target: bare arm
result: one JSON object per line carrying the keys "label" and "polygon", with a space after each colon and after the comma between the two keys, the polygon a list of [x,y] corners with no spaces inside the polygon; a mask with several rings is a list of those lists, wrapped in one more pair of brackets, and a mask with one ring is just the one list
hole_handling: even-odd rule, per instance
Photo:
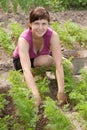
{"label": "bare arm", "polygon": [[23,72],[27,86],[27,87],[31,89],[32,93],[35,97],[37,100],[36,106],[37,104],[37,107],[40,103],[40,96],[36,85],[35,82],[34,78],[31,72],[31,64],[29,54],[29,45],[25,39],[23,38],[19,38],[18,42],[19,50],[20,59],[23,71]]}
{"label": "bare arm", "polygon": [[51,40],[52,50],[53,58],[55,63],[56,69],[56,73],[59,89],[58,87],[59,90],[57,91],[62,92],[64,91],[64,77],[62,63],[62,57],[60,43],[59,38],[56,32],[53,32],[53,34]]}
{"label": "bare arm", "polygon": [[63,99],[63,95],[64,97],[65,98],[64,93],[64,75],[62,63],[62,56],[60,42],[59,38],[57,33],[53,31],[52,38],[51,39],[52,53],[54,61],[56,68],[56,74],[58,86],[58,91],[57,98],[60,100],[66,100],[66,99]]}

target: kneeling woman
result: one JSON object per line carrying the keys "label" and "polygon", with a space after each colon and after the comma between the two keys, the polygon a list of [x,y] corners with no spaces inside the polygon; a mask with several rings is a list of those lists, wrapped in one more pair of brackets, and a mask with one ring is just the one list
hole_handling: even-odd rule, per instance
{"label": "kneeling woman", "polygon": [[[29,19],[29,28],[23,32],[20,36],[18,40],[18,44],[13,54],[14,60],[13,59],[14,65],[16,70],[22,69],[25,79],[28,88],[29,87],[31,90],[33,95],[36,99],[36,105],[39,106],[41,101],[40,94],[37,87],[33,76],[31,71],[31,67],[47,66],[49,66],[54,63],[55,63],[56,71],[56,75],[58,86],[58,92],[57,96],[58,100],[62,100],[63,103],[67,102],[66,101],[66,97],[64,93],[64,76],[62,64],[62,57],[60,43],[59,38],[57,32],[56,32],[49,27],[50,17],[48,12],[45,8],[41,7],[38,7],[36,8],[30,12]],[[52,57],[50,54],[50,47],[51,49],[52,53]]]}

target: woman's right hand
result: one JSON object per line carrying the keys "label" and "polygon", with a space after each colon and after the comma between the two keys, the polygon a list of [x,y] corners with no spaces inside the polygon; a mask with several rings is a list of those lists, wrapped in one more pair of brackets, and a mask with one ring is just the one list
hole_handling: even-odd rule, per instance
{"label": "woman's right hand", "polygon": [[59,106],[62,108],[64,105],[64,104],[68,103],[66,94],[63,92],[62,93],[58,92],[57,97],[57,98],[60,102]]}

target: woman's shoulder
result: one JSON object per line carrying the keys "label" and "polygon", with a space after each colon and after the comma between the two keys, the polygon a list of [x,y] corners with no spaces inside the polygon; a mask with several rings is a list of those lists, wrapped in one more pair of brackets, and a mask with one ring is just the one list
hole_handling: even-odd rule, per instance
{"label": "woman's shoulder", "polygon": [[23,38],[29,42],[31,39],[31,30],[29,29],[24,30],[21,34],[20,37],[21,38],[22,37]]}
{"label": "woman's shoulder", "polygon": [[48,26],[47,31],[48,33],[52,33],[53,31],[53,29],[49,27]]}
{"label": "woman's shoulder", "polygon": [[28,29],[24,30],[20,35],[20,37],[28,35],[30,32],[30,30]]}
{"label": "woman's shoulder", "polygon": [[48,27],[46,34],[47,34],[50,35],[48,34],[58,35],[58,33],[54,30],[52,28]]}
{"label": "woman's shoulder", "polygon": [[46,33],[45,36],[46,37],[50,37],[50,38],[58,36],[58,33],[54,30],[52,28],[48,28]]}
{"label": "woman's shoulder", "polygon": [[47,37],[51,36],[49,37],[51,37],[53,30],[52,29],[48,27],[46,32],[44,36]]}

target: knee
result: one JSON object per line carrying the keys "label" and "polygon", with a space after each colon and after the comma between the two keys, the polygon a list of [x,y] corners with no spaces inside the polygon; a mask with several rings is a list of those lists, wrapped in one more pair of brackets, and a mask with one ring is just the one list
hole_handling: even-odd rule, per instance
{"label": "knee", "polygon": [[45,65],[46,66],[51,66],[49,65],[53,64],[53,60],[52,56],[48,55],[43,55],[45,56],[39,56],[39,57],[35,59],[34,64],[36,67],[39,66]]}
{"label": "knee", "polygon": [[45,66],[46,65],[49,66],[53,64],[53,57],[49,55],[48,55],[46,56],[45,57],[43,61]]}

